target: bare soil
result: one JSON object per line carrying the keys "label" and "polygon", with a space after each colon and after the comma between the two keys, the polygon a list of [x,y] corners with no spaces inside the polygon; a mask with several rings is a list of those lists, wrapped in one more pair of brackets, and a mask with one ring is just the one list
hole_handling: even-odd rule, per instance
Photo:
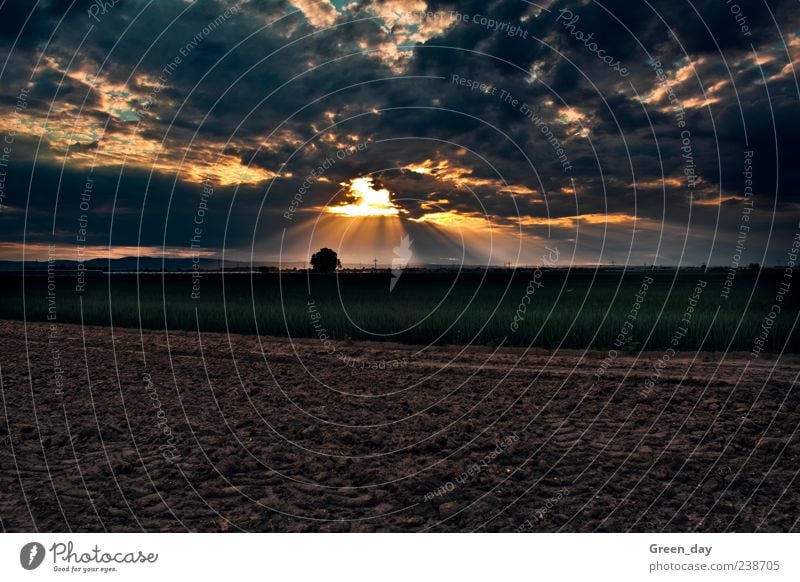
{"label": "bare soil", "polygon": [[[797,531],[800,514],[800,396],[796,387],[800,355],[764,356],[751,362],[744,353],[679,353],[667,362],[653,388],[646,385],[663,353],[621,354],[607,359],[607,353],[448,346],[421,348],[383,343],[340,343],[204,333],[147,331],[0,321],[0,379],[0,522],[4,531],[714,531]],[[605,374],[595,375],[605,357]]]}

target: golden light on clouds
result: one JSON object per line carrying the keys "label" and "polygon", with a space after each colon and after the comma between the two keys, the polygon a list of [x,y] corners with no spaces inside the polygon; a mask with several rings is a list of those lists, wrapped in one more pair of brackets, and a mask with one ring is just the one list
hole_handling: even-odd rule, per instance
{"label": "golden light on clouds", "polygon": [[[429,15],[427,3],[423,0],[383,0],[365,4],[366,12],[374,18],[373,22],[379,27],[384,35],[360,40],[355,45],[368,56],[377,58],[396,72],[402,72],[410,61],[413,54],[408,48],[443,34],[459,22],[458,18],[449,11],[434,11]],[[308,22],[317,30],[334,26],[340,13],[330,0],[291,0],[291,4],[302,12]]]}
{"label": "golden light on clouds", "polygon": [[706,198],[692,198],[692,204],[702,206],[719,206],[728,202],[735,201],[741,201],[745,199],[743,197],[735,196],[724,196],[720,197]]}
{"label": "golden light on clouds", "polygon": [[491,188],[501,193],[524,195],[535,195],[537,191],[523,184],[507,184],[499,179],[480,178],[472,176],[473,170],[469,168],[457,166],[445,159],[435,160],[427,159],[422,162],[408,165],[403,169],[419,174],[433,177],[441,181],[449,182],[457,187],[468,188]]}
{"label": "golden light on clouds", "polygon": [[560,228],[573,228],[580,223],[591,225],[604,224],[633,224],[640,219],[638,217],[624,213],[588,213],[574,216],[554,217],[520,217],[520,223],[524,226],[548,226]]}
{"label": "golden light on clouds", "polygon": [[364,43],[361,49],[370,50],[369,54],[379,58],[396,72],[402,72],[410,61],[413,54],[408,48],[443,34],[458,22],[454,14],[444,10],[436,11],[429,18],[427,12],[427,3],[422,0],[384,0],[380,2],[367,3],[367,11],[375,16],[385,35],[384,40],[370,44]]}
{"label": "golden light on clouds", "polygon": [[695,67],[703,64],[704,60],[702,57],[694,61],[687,59],[685,63],[675,70],[665,70],[664,75],[664,82],[656,81],[652,90],[642,98],[643,102],[649,104],[655,104],[663,102],[668,102],[669,92],[670,88],[674,89],[678,86],[694,77],[696,73]]}
{"label": "golden light on clouds", "polygon": [[[767,80],[771,82],[789,78],[796,74],[797,63],[800,62],[800,33],[790,32],[786,34],[786,41],[780,49],[780,52],[788,51],[790,56],[789,62],[784,65],[779,72],[770,76]],[[775,55],[755,54],[746,57],[755,66],[761,67],[762,66],[776,60]],[[763,79],[757,79],[756,84],[763,84]]]}
{"label": "golden light on clouds", "polygon": [[581,112],[581,111],[574,107],[566,107],[558,109],[559,117],[559,121],[566,124],[571,123],[584,122],[586,118],[585,114]]}
{"label": "golden light on clouds", "polygon": [[[241,163],[240,159],[234,156],[219,156],[209,155],[209,157],[192,156],[192,160],[184,164],[182,176],[189,181],[201,183],[205,180],[211,180],[221,186],[233,186],[241,184],[256,184],[275,177],[279,174],[254,166],[246,166]],[[284,173],[283,177],[291,177],[291,173]]]}
{"label": "golden light on clouds", "polygon": [[647,180],[640,180],[627,185],[631,188],[635,187],[642,190],[660,190],[665,187],[670,188],[680,188],[684,187],[684,183],[682,179],[675,177],[670,177],[670,178]]}
{"label": "golden light on clouds", "polygon": [[489,224],[487,217],[478,213],[458,213],[454,211],[441,211],[428,213],[418,218],[410,220],[418,223],[435,225],[440,227],[444,227],[464,229],[476,232],[486,229]]}
{"label": "golden light on clouds", "polygon": [[351,203],[327,208],[328,213],[352,217],[380,217],[395,216],[399,215],[399,209],[391,200],[391,193],[385,188],[375,190],[372,177],[360,177],[352,180],[348,183],[348,196],[354,201]]}
{"label": "golden light on clouds", "polygon": [[409,164],[404,168],[412,172],[424,175],[433,175],[441,171],[446,169],[449,164],[446,160],[441,160],[435,163],[432,159],[428,159],[423,162],[416,164]]}
{"label": "golden light on clouds", "polygon": [[335,23],[337,16],[337,11],[334,5],[328,0],[292,0],[292,4],[303,13],[306,18],[314,27],[319,28],[330,27]]}
{"label": "golden light on clouds", "polygon": [[[647,104],[661,104],[660,111],[664,113],[669,113],[675,108],[675,103],[670,103],[670,91],[677,93],[684,90],[679,86],[691,81],[697,82],[698,73],[696,68],[706,62],[705,58],[701,57],[694,60],[688,59],[678,68],[673,72],[665,70],[663,80],[657,81],[655,87],[640,100]],[[699,109],[721,101],[719,94],[721,90],[730,85],[730,81],[722,79],[704,89],[705,95],[701,94],[697,96],[681,98],[677,103],[684,109]]]}
{"label": "golden light on clouds", "polygon": [[574,107],[567,107],[558,109],[558,114],[557,121],[563,125],[568,126],[567,133],[571,136],[585,138],[589,136],[591,132],[588,126],[589,120],[586,114]]}
{"label": "golden light on clouds", "polygon": [[[138,77],[132,87],[110,81],[102,76],[94,76],[86,70],[65,70],[55,59],[49,58],[44,60],[47,68],[70,79],[96,98],[92,107],[66,102],[45,112],[26,108],[17,114],[0,118],[0,132],[8,134],[29,135],[42,138],[52,151],[50,156],[68,156],[71,166],[81,168],[115,167],[121,165],[175,175],[185,181],[199,183],[209,180],[220,186],[243,184],[256,184],[276,177],[279,173],[256,166],[243,164],[240,157],[223,152],[227,150],[245,150],[255,147],[256,143],[238,142],[225,143],[205,141],[195,137],[187,151],[186,143],[192,136],[187,133],[184,137],[177,129],[162,140],[152,130],[151,124],[158,119],[151,93],[147,93],[148,88],[156,86],[157,82],[145,76]],[[284,131],[275,137],[266,148],[299,142],[299,137]]]}

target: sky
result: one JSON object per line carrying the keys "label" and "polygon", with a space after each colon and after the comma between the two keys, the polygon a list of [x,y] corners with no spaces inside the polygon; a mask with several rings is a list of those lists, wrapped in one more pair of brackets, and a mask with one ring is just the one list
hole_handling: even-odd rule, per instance
{"label": "sky", "polygon": [[136,256],[205,257],[299,265],[322,246],[337,250],[345,268],[402,260],[409,264],[534,265],[557,254],[559,264],[682,265],[784,264],[800,225],[800,115],[797,67],[800,56],[800,8],[796,1],[463,1],[201,0],[33,1],[5,0],[0,13],[0,259],[33,260]]}

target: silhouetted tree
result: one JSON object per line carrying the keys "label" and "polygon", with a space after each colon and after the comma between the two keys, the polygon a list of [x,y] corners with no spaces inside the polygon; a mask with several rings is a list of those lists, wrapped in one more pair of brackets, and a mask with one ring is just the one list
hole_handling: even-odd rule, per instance
{"label": "silhouetted tree", "polygon": [[341,263],[339,260],[336,252],[328,248],[323,248],[312,255],[310,261],[313,271],[324,273],[333,273],[337,268],[341,268]]}

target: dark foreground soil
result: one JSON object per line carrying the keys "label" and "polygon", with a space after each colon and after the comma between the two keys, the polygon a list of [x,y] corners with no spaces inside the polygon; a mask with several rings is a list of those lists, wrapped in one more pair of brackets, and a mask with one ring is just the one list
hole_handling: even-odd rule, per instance
{"label": "dark foreground soil", "polygon": [[749,358],[747,354],[680,353],[666,362],[653,388],[646,385],[662,352],[611,356],[600,379],[595,375],[606,353],[451,347],[418,348],[382,343],[324,344],[320,341],[159,332],[1,321],[0,328],[2,403],[0,410],[0,523],[4,531],[473,531],[798,531],[800,514],[800,396],[796,387],[800,356]]}

